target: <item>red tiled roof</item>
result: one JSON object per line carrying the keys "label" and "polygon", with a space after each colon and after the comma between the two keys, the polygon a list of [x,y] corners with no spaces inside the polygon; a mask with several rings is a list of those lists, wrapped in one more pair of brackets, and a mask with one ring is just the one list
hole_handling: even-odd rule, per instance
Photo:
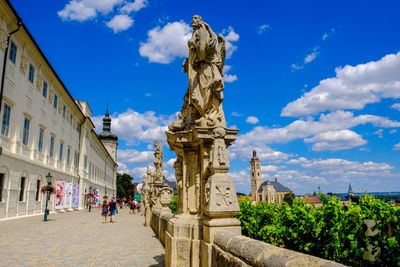
{"label": "red tiled roof", "polygon": [[304,196],[303,199],[308,202],[314,204],[318,203],[322,203],[322,201],[318,198],[315,196]]}

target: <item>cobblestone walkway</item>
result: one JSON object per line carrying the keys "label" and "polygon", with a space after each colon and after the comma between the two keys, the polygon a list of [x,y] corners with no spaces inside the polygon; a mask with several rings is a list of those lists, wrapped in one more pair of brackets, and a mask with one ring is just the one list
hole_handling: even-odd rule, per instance
{"label": "cobblestone walkway", "polygon": [[109,223],[103,224],[100,209],[95,208],[90,214],[86,211],[67,212],[62,214],[50,214],[48,223],[43,222],[43,216],[38,216],[4,221],[0,221],[0,266],[164,266],[164,248],[156,237],[151,229],[143,226],[144,218],[138,214],[130,215],[128,209],[119,210],[115,223]]}

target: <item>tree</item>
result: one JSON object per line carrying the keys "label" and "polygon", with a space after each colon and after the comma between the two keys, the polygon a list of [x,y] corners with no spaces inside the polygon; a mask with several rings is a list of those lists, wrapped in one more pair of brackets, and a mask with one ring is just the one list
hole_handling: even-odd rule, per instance
{"label": "tree", "polygon": [[293,192],[288,192],[290,193],[285,194],[283,200],[284,201],[288,203],[290,205],[292,205],[292,203],[295,198],[295,196]]}
{"label": "tree", "polygon": [[127,198],[135,196],[134,195],[134,184],[132,183],[133,177],[128,174],[124,173],[124,174],[117,173],[117,182],[116,180],[117,188],[117,197],[119,198],[123,198],[123,197]]}

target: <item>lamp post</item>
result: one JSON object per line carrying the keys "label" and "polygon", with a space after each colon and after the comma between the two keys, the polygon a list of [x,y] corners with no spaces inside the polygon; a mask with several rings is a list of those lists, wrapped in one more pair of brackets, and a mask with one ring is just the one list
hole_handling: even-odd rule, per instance
{"label": "lamp post", "polygon": [[91,212],[92,197],[90,196],[92,193],[92,188],[90,185],[89,189],[88,202],[89,213],[90,212]]}
{"label": "lamp post", "polygon": [[[45,223],[47,221],[47,217],[49,213],[48,204],[49,195],[49,191],[46,190],[46,203],[44,215],[44,219]],[[50,171],[46,177],[47,181],[47,185],[51,185],[51,181],[52,175],[51,177]]]}

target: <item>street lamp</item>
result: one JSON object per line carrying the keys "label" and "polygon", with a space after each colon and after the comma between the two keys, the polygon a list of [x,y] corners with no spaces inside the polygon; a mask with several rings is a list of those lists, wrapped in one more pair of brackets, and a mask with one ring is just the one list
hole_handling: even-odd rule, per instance
{"label": "street lamp", "polygon": [[92,191],[92,186],[89,187],[88,202],[88,208],[89,210],[87,211],[91,212],[92,196],[91,197]]}
{"label": "street lamp", "polygon": [[[46,192],[46,203],[44,215],[44,221],[47,221],[47,217],[49,213],[48,204],[49,195],[49,191],[47,189]],[[47,185],[51,185],[51,181],[52,175],[51,177],[50,171],[46,177],[47,181]]]}

